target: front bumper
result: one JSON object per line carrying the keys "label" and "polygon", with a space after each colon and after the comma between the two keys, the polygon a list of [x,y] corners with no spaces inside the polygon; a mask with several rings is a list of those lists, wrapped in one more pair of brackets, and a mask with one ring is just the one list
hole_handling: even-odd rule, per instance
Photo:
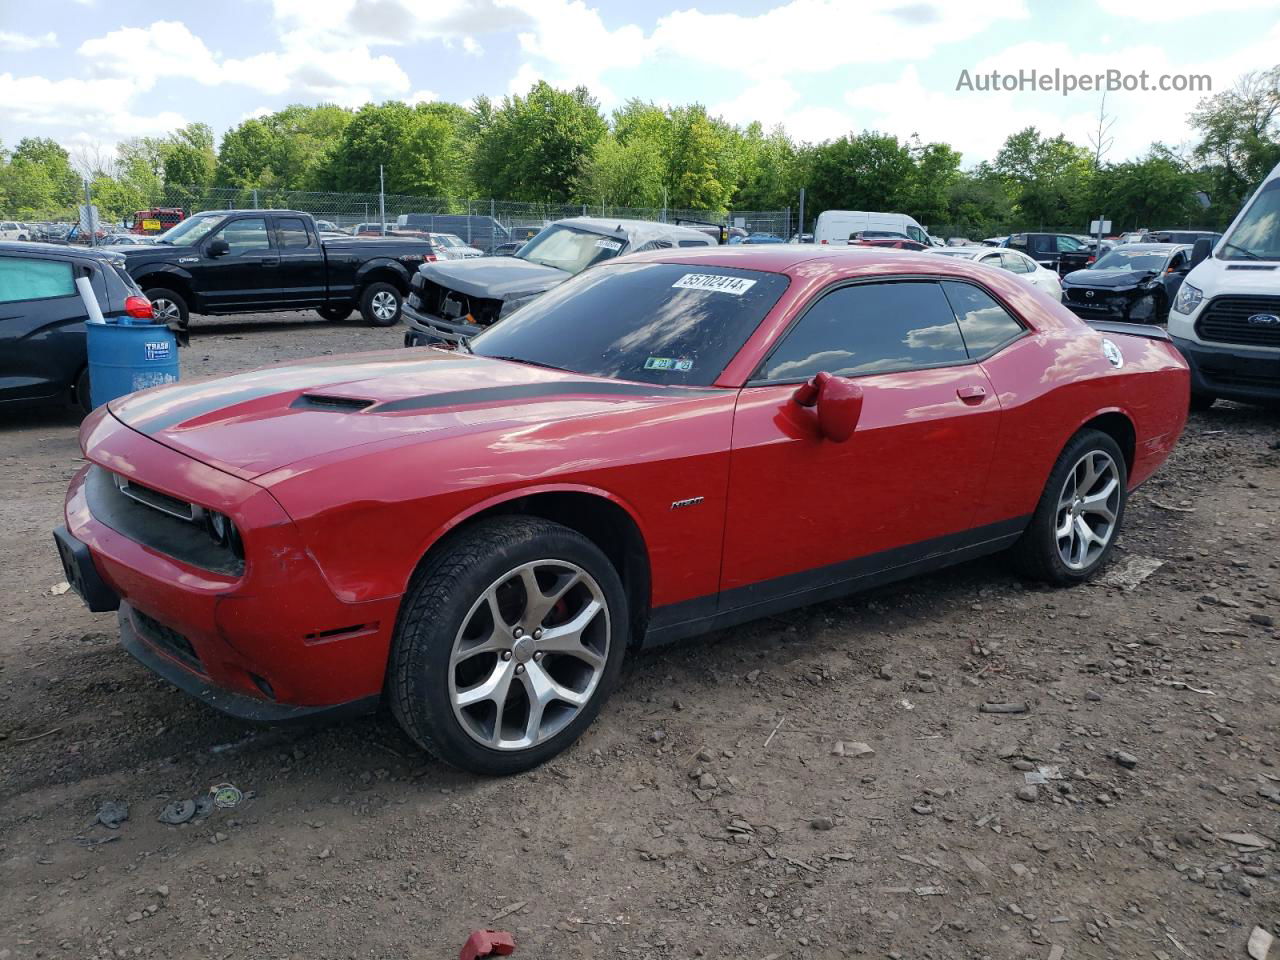
{"label": "front bumper", "polygon": [[290,705],[240,694],[218,687],[205,678],[176,662],[172,653],[165,651],[163,641],[154,641],[135,619],[135,611],[127,604],[120,604],[118,619],[122,646],[144,666],[205,705],[235,718],[251,722],[270,724],[299,724],[326,721],[376,712],[380,696],[373,695],[346,702],[319,706]]}
{"label": "front bumper", "polygon": [[1193,392],[1233,400],[1270,403],[1280,402],[1280,352],[1272,350],[1258,350],[1240,346],[1208,345],[1173,336],[1172,341],[1183,355],[1190,367]]}
{"label": "front bumper", "polygon": [[468,341],[483,329],[477,325],[453,322],[425,312],[412,306],[407,300],[402,307],[402,315],[406,328],[404,347],[448,345],[455,347]]}
{"label": "front bumper", "polygon": [[362,601],[344,601],[332,588],[289,517],[266,490],[198,463],[125,427],[106,414],[92,426],[84,444],[95,461],[110,462],[115,470],[141,472],[132,479],[158,487],[171,496],[205,504],[235,518],[245,543],[246,561],[241,573],[222,573],[198,566],[164,551],[164,543],[143,543],[116,530],[91,510],[86,481],[92,467],[85,467],[71,482],[65,506],[65,531],[59,531],[60,552],[89,556],[80,566],[100,582],[98,610],[119,599],[123,642],[138,658],[171,681],[218,708],[249,719],[285,720],[361,709],[380,697],[400,597],[396,596]]}

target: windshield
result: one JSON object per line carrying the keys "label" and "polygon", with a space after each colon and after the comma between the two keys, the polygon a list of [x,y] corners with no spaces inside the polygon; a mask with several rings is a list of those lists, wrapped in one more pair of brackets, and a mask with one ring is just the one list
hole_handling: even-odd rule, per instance
{"label": "windshield", "polygon": [[223,219],[222,213],[212,215],[197,215],[183,221],[157,237],[155,242],[179,246],[192,246],[198,243],[218,225]]}
{"label": "windshield", "polygon": [[1220,246],[1222,259],[1231,260],[1253,259],[1270,260],[1280,260],[1280,177],[1266,183],[1235,228]]}
{"label": "windshield", "polygon": [[475,337],[470,344],[474,354],[513,359],[588,375],[658,384],[705,386],[712,384],[781,296],[790,281],[784,275],[733,268],[663,263],[627,263],[588,273],[560,285]]}
{"label": "windshield", "polygon": [[625,245],[625,238],[618,239],[562,225],[553,225],[546,228],[533,237],[516,256],[534,263],[556,268],[575,275],[589,267],[618,255]]}
{"label": "windshield", "polygon": [[1097,270],[1112,270],[1142,272],[1156,272],[1162,269],[1169,254],[1161,251],[1126,250],[1116,249],[1097,260],[1090,268]]}

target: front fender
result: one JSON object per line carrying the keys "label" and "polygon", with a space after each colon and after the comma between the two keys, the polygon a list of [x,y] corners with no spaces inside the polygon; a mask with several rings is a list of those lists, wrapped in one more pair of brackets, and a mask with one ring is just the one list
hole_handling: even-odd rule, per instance
{"label": "front fender", "polygon": [[182,288],[193,291],[195,285],[192,273],[186,268],[170,263],[141,265],[136,271],[130,270],[130,274],[140,286],[150,285],[155,286],[167,285],[172,286],[176,280]]}

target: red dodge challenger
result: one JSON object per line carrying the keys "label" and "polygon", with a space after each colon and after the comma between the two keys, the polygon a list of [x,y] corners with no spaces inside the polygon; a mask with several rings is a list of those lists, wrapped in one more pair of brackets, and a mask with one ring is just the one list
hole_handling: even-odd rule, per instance
{"label": "red dodge challenger", "polygon": [[95,611],[117,610],[124,647],[148,667],[213,707],[250,720],[283,721],[371,710],[384,697],[415,742],[455,766],[493,775],[524,770],[561,752],[593,721],[631,647],[673,640],[1010,548],[1021,572],[1063,586],[1087,579],[1105,562],[1122,528],[1126,496],[1164,461],[1184,427],[1190,383],[1186,363],[1158,328],[1090,326],[1013,275],[934,254],[779,246],[657,251],[623,258],[577,276],[477,336],[460,352],[421,348],[329,358],[139,392],[89,416],[80,434],[87,465],[73,479],[56,539],[70,582]]}

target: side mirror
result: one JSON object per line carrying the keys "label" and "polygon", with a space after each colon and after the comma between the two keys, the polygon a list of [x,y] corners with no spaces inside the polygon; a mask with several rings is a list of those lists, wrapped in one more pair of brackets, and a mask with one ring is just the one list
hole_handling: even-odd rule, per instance
{"label": "side mirror", "polygon": [[824,438],[837,443],[846,441],[853,435],[859,422],[863,401],[863,389],[851,380],[824,372],[819,373],[808,382],[798,387],[792,399],[802,407],[816,407],[819,428]]}
{"label": "side mirror", "polygon": [[228,242],[222,238],[214,238],[208,245],[206,249],[207,255],[212,258],[216,258],[230,254],[230,247]]}
{"label": "side mirror", "polygon": [[1212,241],[1208,238],[1203,237],[1196,240],[1193,246],[1190,263],[1190,268],[1194,268],[1209,257],[1212,251],[1213,245]]}

